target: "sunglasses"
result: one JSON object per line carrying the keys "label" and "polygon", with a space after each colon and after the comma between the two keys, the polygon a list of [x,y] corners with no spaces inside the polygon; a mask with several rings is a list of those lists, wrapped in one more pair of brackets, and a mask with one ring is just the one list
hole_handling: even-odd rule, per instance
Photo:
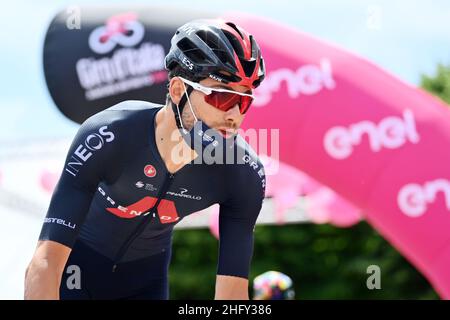
{"label": "sunglasses", "polygon": [[207,103],[223,111],[226,111],[232,108],[237,104],[239,105],[240,113],[245,114],[249,108],[254,99],[254,95],[247,93],[242,93],[235,91],[219,88],[212,88],[206,87],[198,83],[187,80],[181,77],[178,77],[185,83],[191,86],[196,90],[200,91],[205,94],[204,99]]}

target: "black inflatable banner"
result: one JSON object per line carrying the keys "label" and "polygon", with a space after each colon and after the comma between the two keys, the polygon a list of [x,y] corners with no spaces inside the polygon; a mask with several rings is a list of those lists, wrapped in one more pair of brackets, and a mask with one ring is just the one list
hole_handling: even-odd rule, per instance
{"label": "black inflatable banner", "polygon": [[177,28],[188,21],[199,18],[209,18],[218,16],[218,14],[181,11],[173,8],[155,7],[82,7],[76,10],[65,10],[58,13],[51,23],[46,34],[43,52],[43,59],[45,79],[51,96],[59,110],[70,119],[80,124],[88,117],[123,100],[143,100],[159,103],[165,103],[167,72],[164,68],[164,58],[170,47],[170,40]]}

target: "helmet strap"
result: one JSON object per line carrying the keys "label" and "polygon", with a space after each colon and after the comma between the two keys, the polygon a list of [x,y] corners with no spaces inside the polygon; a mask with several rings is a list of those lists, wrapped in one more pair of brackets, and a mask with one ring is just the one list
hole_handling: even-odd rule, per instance
{"label": "helmet strap", "polygon": [[188,87],[183,95],[178,105],[176,105],[172,101],[172,109],[174,113],[176,122],[178,129],[183,129],[184,131],[184,127],[182,123],[181,116],[183,110],[188,98],[187,96],[191,94],[193,90],[192,86],[188,86]]}

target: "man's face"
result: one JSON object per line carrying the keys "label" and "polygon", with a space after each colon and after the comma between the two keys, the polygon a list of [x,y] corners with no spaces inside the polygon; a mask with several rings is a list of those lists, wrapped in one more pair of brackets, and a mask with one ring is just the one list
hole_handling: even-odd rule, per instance
{"label": "man's face", "polygon": [[[203,121],[211,128],[215,129],[221,133],[224,137],[228,138],[237,133],[237,129],[239,128],[245,117],[242,113],[241,115],[238,104],[226,111],[223,111],[207,103],[204,99],[205,94],[197,90],[193,90],[189,98],[195,113],[198,119]],[[206,87],[215,88],[221,88],[229,90],[232,90],[243,93],[249,93],[250,88],[243,86],[230,86],[209,78],[200,81],[200,84]],[[182,114],[183,122],[187,130],[191,129],[194,124],[195,120],[194,116],[193,116],[188,102],[186,102]]]}

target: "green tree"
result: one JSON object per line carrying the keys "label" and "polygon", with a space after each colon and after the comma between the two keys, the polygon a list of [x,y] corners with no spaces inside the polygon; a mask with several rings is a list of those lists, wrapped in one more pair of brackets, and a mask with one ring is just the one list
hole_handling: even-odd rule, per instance
{"label": "green tree", "polygon": [[438,64],[436,74],[433,76],[421,75],[421,86],[426,90],[435,95],[439,97],[448,104],[450,104],[450,65],[446,66],[442,64]]}
{"label": "green tree", "polygon": [[[289,275],[294,281],[297,299],[434,299],[439,298],[421,274],[417,271],[385,240],[364,221],[348,229],[337,228],[330,225],[301,224],[277,226],[256,226],[254,252],[250,277],[251,281],[260,273],[270,270],[280,271]],[[170,274],[170,299],[212,299],[214,295],[214,287],[217,258],[218,242],[207,230],[176,230],[174,237],[174,249]],[[381,270],[381,290],[369,290],[365,284],[369,275],[366,268],[371,265],[378,265]],[[238,247],[235,254],[239,253]]]}

